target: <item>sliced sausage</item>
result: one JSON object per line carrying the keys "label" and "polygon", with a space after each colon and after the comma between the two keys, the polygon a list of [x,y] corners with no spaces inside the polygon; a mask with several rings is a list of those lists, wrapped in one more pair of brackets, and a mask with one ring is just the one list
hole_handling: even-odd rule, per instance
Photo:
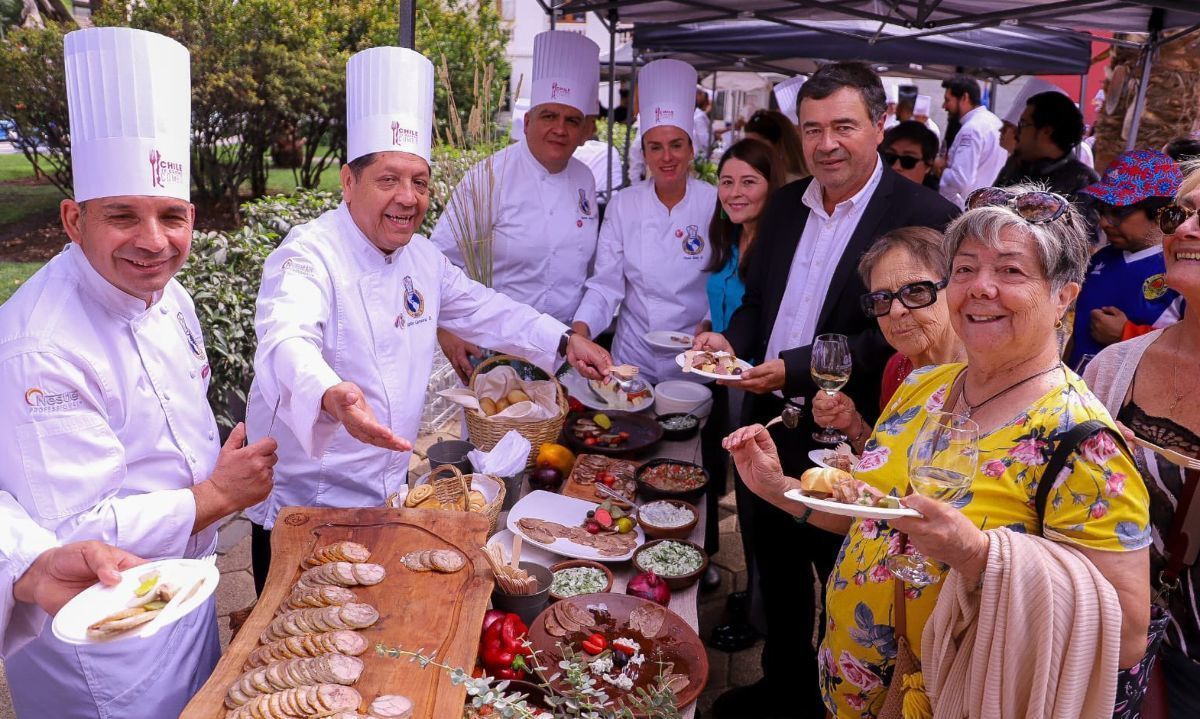
{"label": "sliced sausage", "polygon": [[411,700],[404,696],[398,695],[381,695],[374,700],[368,709],[369,713],[381,719],[412,719],[413,705]]}

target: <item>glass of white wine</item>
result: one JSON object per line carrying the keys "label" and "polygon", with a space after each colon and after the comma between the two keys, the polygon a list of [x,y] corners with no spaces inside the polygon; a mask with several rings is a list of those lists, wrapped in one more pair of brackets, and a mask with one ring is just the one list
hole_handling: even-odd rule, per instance
{"label": "glass of white wine", "polygon": [[[824,334],[817,337],[812,345],[811,360],[811,376],[818,387],[832,397],[847,383],[851,372],[852,362],[847,337],[839,334]],[[847,436],[828,426],[821,431],[813,434],[813,439],[821,443],[834,445],[846,441]]]}
{"label": "glass of white wine", "polygon": [[[929,412],[909,451],[910,485],[915,492],[942,502],[950,503],[959,500],[968,492],[978,468],[979,460],[979,426],[964,415],[938,411]],[[941,577],[933,572],[938,568],[919,552],[915,551],[910,555],[898,555],[888,558],[887,566],[893,574],[911,585],[921,587],[938,582]]]}

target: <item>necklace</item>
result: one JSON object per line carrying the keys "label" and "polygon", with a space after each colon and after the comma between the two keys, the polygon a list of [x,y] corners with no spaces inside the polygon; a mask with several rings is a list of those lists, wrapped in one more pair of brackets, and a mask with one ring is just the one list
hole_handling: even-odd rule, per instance
{"label": "necklace", "polygon": [[1178,335],[1176,344],[1177,356],[1172,365],[1172,389],[1173,399],[1169,407],[1168,414],[1173,414],[1186,394],[1178,390],[1178,369],[1179,363],[1178,358],[1182,351],[1182,332],[1177,330]]}
{"label": "necklace", "polygon": [[965,379],[960,397],[967,408],[965,415],[969,418],[979,409],[996,399],[1010,392],[1020,386],[1030,381],[1062,367],[1061,361],[1047,369],[1040,371],[1021,380],[1005,388],[976,404],[972,404],[966,397],[966,392]]}

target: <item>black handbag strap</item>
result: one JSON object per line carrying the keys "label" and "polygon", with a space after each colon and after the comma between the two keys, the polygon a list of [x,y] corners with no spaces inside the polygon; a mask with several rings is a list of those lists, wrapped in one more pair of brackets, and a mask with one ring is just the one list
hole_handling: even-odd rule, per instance
{"label": "black handbag strap", "polygon": [[1044,526],[1045,512],[1047,502],[1056,480],[1072,453],[1076,451],[1083,442],[1098,431],[1108,431],[1117,439],[1119,446],[1124,446],[1124,438],[1103,421],[1092,419],[1078,424],[1060,438],[1039,482],[1036,495],[1036,507],[1038,519]]}

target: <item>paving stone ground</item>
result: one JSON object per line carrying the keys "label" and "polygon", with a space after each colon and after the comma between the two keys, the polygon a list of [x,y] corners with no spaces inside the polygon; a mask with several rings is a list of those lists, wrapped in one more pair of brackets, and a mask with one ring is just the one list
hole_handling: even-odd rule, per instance
{"label": "paving stone ground", "polygon": [[[250,523],[243,516],[227,518],[219,532],[218,558],[217,565],[221,572],[221,580],[217,593],[217,606],[222,647],[226,646],[230,640],[229,614],[248,607],[255,601],[250,555]],[[725,603],[729,592],[746,589],[746,571],[735,511],[735,501],[732,492],[721,500],[721,550],[712,560],[722,576],[721,588],[709,594],[701,594],[699,612],[701,637],[707,640],[714,626],[724,621]],[[709,649],[710,673],[708,687],[697,702],[701,714],[706,711],[717,696],[727,689],[754,683],[761,675],[761,642],[754,647],[734,654]],[[5,677],[0,664],[0,719],[15,719]]]}

